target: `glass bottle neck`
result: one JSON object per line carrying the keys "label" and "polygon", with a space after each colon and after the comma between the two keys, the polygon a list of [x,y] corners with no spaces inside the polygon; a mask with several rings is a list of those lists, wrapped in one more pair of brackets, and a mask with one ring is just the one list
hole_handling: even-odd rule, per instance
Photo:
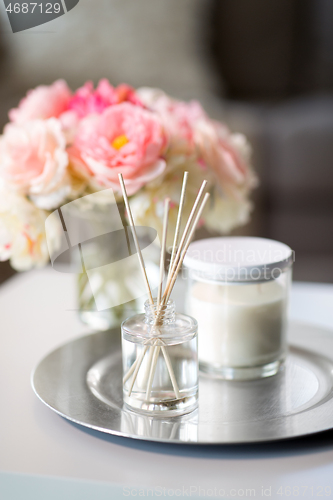
{"label": "glass bottle neck", "polygon": [[175,322],[175,305],[174,301],[170,300],[164,305],[160,306],[157,306],[157,302],[154,298],[154,304],[152,304],[147,300],[144,305],[145,309],[145,323],[152,325],[166,325],[171,324]]}

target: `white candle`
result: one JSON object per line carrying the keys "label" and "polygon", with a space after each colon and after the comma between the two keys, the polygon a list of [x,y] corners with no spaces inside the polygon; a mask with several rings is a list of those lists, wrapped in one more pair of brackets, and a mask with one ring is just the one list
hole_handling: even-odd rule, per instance
{"label": "white candle", "polygon": [[292,252],[289,247],[281,243],[260,238],[232,237],[230,238],[213,238],[192,243],[185,259],[185,265],[189,272],[189,284],[186,302],[186,312],[198,320],[198,352],[200,366],[202,370],[227,378],[254,378],[272,375],[277,372],[286,354],[286,316],[289,284],[291,276]]}
{"label": "white candle", "polygon": [[187,310],[189,314],[197,319],[199,340],[198,350],[200,362],[225,367],[248,367],[262,365],[279,359],[285,346],[286,296],[283,288],[277,281],[271,281],[267,283],[239,285],[212,285],[200,282],[195,283],[188,297]]}

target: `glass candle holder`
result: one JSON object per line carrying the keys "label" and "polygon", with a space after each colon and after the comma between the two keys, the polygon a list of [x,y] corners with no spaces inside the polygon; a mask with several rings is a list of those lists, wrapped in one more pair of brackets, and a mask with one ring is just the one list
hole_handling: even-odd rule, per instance
{"label": "glass candle holder", "polygon": [[198,389],[197,325],[197,321],[191,317],[175,312],[175,303],[171,301],[161,308],[146,301],[145,306],[145,313],[136,315],[122,322],[122,333],[123,383],[123,395],[124,403],[133,410],[152,415],[166,415],[170,416],[188,413],[197,407]]}
{"label": "glass candle holder", "polygon": [[190,245],[184,262],[188,280],[188,286],[186,298],[186,311],[197,319],[199,335],[199,366],[202,371],[217,377],[227,379],[251,379],[271,376],[277,373],[282,365],[287,353],[287,343],[286,332],[288,297],[291,279],[293,252],[288,246],[278,242],[261,238],[233,237],[231,238],[214,238],[198,241]]}

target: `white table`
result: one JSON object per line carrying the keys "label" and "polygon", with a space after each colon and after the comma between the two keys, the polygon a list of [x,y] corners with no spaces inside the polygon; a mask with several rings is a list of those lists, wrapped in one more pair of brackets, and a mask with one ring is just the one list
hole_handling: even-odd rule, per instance
{"label": "white table", "polygon": [[[10,480],[38,475],[41,492],[43,484],[42,476],[67,478],[106,483],[94,483],[94,488],[125,484],[128,488],[167,487],[177,494],[192,494],[192,498],[207,495],[216,488],[217,494],[222,487],[231,497],[240,498],[244,488],[244,497],[263,498],[262,487],[271,489],[271,498],[285,498],[277,493],[280,487],[300,487],[298,496],[302,498],[315,498],[322,487],[331,486],[333,499],[333,431],[296,441],[250,446],[227,446],[209,447],[161,445],[118,438],[88,431],[61,418],[42,404],[35,396],[30,386],[30,372],[42,357],[57,346],[90,331],[79,322],[75,308],[75,281],[73,275],[60,274],[49,268],[18,275],[0,287],[0,379],[1,397],[0,426],[0,471],[13,473],[21,476],[7,476]],[[291,303],[291,319],[314,323],[333,330],[333,285],[297,283],[293,285]],[[171,497],[173,492],[156,488],[151,494]],[[123,490],[129,496],[139,495],[140,489]],[[81,483],[87,493],[92,483]],[[255,489],[256,494],[246,494],[245,489]],[[34,500],[47,497],[34,494]],[[90,496],[94,500],[100,500],[102,496]],[[117,498],[106,494],[106,498]],[[301,486],[309,486],[306,491]],[[31,497],[24,495],[25,500]]]}

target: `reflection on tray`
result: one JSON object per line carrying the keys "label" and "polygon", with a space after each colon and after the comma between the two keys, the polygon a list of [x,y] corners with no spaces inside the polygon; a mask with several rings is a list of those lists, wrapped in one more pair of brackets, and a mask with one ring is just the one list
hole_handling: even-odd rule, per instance
{"label": "reflection on tray", "polygon": [[180,417],[158,418],[136,413],[127,410],[122,412],[121,417],[121,432],[128,435],[168,441],[197,442],[198,430],[198,412],[196,411]]}

